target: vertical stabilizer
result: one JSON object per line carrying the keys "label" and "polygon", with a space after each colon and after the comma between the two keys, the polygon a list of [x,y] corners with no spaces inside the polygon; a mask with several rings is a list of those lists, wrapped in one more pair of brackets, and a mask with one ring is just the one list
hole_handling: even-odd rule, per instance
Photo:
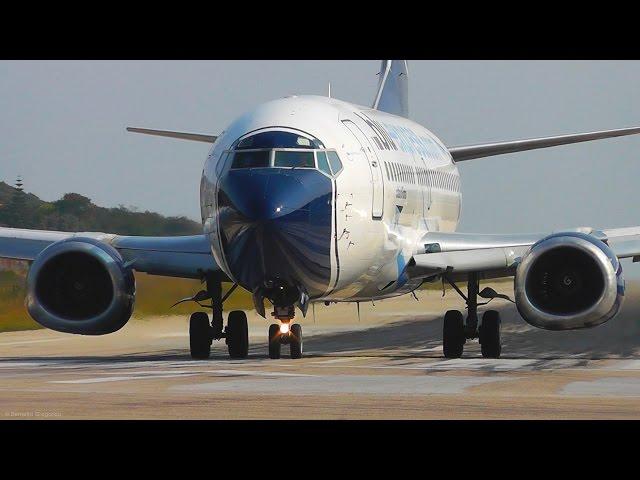
{"label": "vertical stabilizer", "polygon": [[372,108],[399,116],[408,117],[408,68],[406,60],[383,60],[381,66],[379,82],[377,93]]}

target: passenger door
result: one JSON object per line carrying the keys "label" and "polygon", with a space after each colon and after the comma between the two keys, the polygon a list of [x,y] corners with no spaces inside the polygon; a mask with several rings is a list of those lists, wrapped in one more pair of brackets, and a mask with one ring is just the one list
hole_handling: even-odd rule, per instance
{"label": "passenger door", "polygon": [[369,140],[362,130],[353,122],[349,120],[343,120],[342,122],[345,126],[357,140],[359,144],[367,162],[368,162],[371,175],[372,193],[372,218],[382,218],[384,205],[384,192],[383,177],[380,163],[372,149]]}

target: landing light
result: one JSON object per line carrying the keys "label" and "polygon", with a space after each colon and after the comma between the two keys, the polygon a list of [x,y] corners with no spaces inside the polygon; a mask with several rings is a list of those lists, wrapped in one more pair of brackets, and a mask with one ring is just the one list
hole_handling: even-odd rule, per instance
{"label": "landing light", "polygon": [[281,323],[280,328],[280,333],[282,334],[286,334],[288,333],[290,328],[288,323]]}

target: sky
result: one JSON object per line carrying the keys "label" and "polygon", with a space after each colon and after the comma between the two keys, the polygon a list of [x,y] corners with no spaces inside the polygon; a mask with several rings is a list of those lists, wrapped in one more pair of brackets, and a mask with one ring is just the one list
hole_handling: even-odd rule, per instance
{"label": "sky", "polygon": [[[0,179],[12,184],[19,173],[24,177],[25,188],[46,200],[54,200],[67,192],[79,192],[102,206],[132,205],[139,209],[199,219],[199,180],[209,145],[126,133],[126,125],[211,134],[219,133],[238,116],[258,103],[292,94],[326,94],[329,81],[333,97],[369,106],[376,91],[378,61],[0,61]],[[628,127],[640,125],[639,61],[409,61],[409,117],[428,128],[449,146]],[[462,219],[458,231],[484,233],[543,232],[578,226],[611,227],[640,225],[640,135],[469,161],[459,165],[463,191]],[[640,274],[640,265],[624,265],[632,274]]]}

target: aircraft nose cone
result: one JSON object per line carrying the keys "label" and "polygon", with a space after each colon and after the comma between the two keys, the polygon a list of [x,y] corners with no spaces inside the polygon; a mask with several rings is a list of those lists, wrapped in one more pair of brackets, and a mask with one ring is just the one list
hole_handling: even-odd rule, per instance
{"label": "aircraft nose cone", "polygon": [[264,286],[265,281],[279,279],[293,285],[303,285],[311,295],[326,292],[331,274],[331,259],[332,181],[318,171],[307,169],[261,169],[231,170],[221,181],[218,196],[220,231],[225,258],[233,276],[244,287],[251,291]]}

